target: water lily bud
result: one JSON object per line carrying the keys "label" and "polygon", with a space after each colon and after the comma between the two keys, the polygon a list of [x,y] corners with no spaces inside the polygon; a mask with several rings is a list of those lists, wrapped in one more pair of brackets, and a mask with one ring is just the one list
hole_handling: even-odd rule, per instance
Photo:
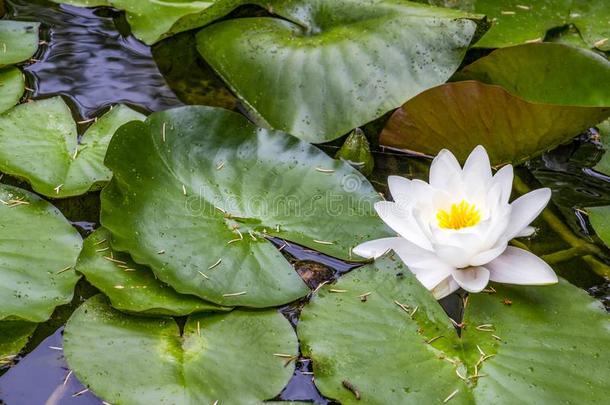
{"label": "water lily bud", "polygon": [[347,138],[335,157],[339,159],[343,159],[366,176],[368,176],[372,173],[374,166],[374,160],[370,150],[369,142],[361,129],[356,128]]}

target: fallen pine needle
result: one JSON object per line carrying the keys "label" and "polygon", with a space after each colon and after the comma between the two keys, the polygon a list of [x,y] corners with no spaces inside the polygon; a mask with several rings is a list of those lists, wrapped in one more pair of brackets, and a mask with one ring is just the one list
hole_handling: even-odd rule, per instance
{"label": "fallen pine needle", "polygon": [[456,389],[455,391],[454,391],[447,397],[443,400],[443,403],[446,403],[450,401],[450,400],[460,391]]}

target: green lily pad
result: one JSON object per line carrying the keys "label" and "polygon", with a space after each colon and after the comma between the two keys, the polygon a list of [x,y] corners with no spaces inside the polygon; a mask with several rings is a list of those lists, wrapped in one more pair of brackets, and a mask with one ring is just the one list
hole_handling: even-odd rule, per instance
{"label": "green lily pad", "polygon": [[132,122],[120,128],[110,144],[105,163],[114,172],[114,178],[102,193],[102,223],[113,235],[113,248],[131,253],[135,262],[150,266],[159,279],[183,294],[192,294],[221,305],[265,307],[288,303],[305,295],[310,291],[288,262],[266,237],[273,236],[285,239],[342,259],[349,259],[351,248],[360,242],[392,233],[374,212],[373,204],[381,198],[362,175],[347,164],[330,158],[318,149],[287,134],[256,128],[240,114],[213,107],[191,106],[153,114],[144,122]]}
{"label": "green lily pad", "polygon": [[0,95],[0,113],[4,112],[19,103],[25,89],[25,80],[22,73],[19,69],[12,67],[0,69],[0,84],[2,85]]}
{"label": "green lily pad", "polygon": [[569,25],[574,25],[587,46],[610,51],[610,43],[606,39],[610,38],[610,10],[605,0],[531,0],[527,1],[517,0],[426,0],[430,4],[459,8],[466,11],[484,14],[494,21],[492,27],[476,44],[477,47],[497,48],[520,44],[529,41],[542,41],[551,29]]}
{"label": "green lily pad", "polygon": [[[610,318],[600,305],[581,290],[562,280],[558,285],[546,287],[495,286],[496,294],[471,294],[466,310],[465,327],[460,338],[437,302],[398,260],[386,257],[343,277],[333,286],[325,286],[303,311],[298,327],[298,333],[305,355],[312,356],[316,383],[323,394],[344,404],[450,403],[454,404],[569,403],[605,403],[607,399],[607,365],[610,361],[610,354],[606,349],[610,343]],[[346,388],[346,382],[359,393],[361,400],[357,400],[353,390]],[[360,296],[368,294],[364,303]]]}
{"label": "green lily pad", "polygon": [[90,127],[79,141],[77,137],[76,126],[69,108],[60,96],[20,105],[0,116],[0,171],[28,180],[35,191],[46,196],[58,198],[80,195],[108,181],[113,174],[102,164],[109,141],[118,127],[127,122],[134,120],[140,120],[145,117],[125,106],[117,106],[98,120]]}
{"label": "green lily pad", "polygon": [[206,302],[194,296],[179,294],[170,287],[157,280],[149,268],[135,263],[127,254],[114,251],[110,245],[110,234],[105,228],[100,228],[90,235],[84,242],[83,247],[76,266],[76,270],[84,275],[89,282],[109,297],[113,307],[122,311],[158,315],[184,316],[195,312],[226,311],[231,308],[222,307]]}
{"label": "green lily pad", "polygon": [[39,45],[39,23],[3,20],[0,23],[0,66],[4,66],[18,63],[26,60],[32,57],[37,50]]}
{"label": "green lily pad", "polygon": [[589,219],[596,233],[605,244],[610,248],[610,206],[604,206],[600,207],[593,207],[587,208]]}
{"label": "green lily pad", "polygon": [[472,79],[491,84],[500,85],[514,95],[521,97],[530,102],[587,107],[610,107],[610,61],[594,52],[558,43],[536,43],[499,49],[467,66],[458,75],[458,79]]}
{"label": "green lily pad", "polygon": [[0,321],[7,318],[38,322],[42,322],[47,320],[55,307],[69,303],[72,298],[74,286],[79,278],[73,269],[82,244],[82,238],[55,207],[33,194],[17,188],[0,184],[0,215],[2,219],[0,230],[0,300]]}
{"label": "green lily pad", "polygon": [[0,113],[4,112],[16,105],[21,98],[25,89],[25,80],[23,75],[20,70],[14,67],[6,67],[9,65],[21,62],[32,57],[38,48],[39,35],[38,37],[39,23],[11,21],[7,20],[0,20],[0,83],[1,87],[0,98]]}
{"label": "green lily pad", "polygon": [[4,366],[10,364],[14,358],[28,342],[30,336],[37,327],[36,323],[20,321],[0,321],[0,369]]}
{"label": "green lily pad", "polygon": [[81,306],[68,321],[64,336],[64,352],[69,365],[80,380],[99,396],[107,401],[126,405],[159,403],[184,404],[254,404],[277,396],[291,377],[295,367],[285,366],[286,357],[298,355],[298,343],[290,323],[276,310],[256,311],[236,310],[227,314],[190,315],[182,333],[172,318],[145,318],[127,315],[113,310],[102,296],[96,296]]}
{"label": "green lily pad", "polygon": [[198,49],[204,58],[230,86],[256,118],[259,124],[287,132],[310,142],[324,142],[337,138],[399,106],[423,90],[445,82],[458,67],[480,23],[479,17],[447,9],[430,7],[415,3],[392,0],[311,0],[273,3],[273,11],[284,18],[250,18],[226,20],[207,26],[198,35]]}
{"label": "green lily pad", "polygon": [[470,152],[478,145],[485,146],[493,164],[518,163],[538,155],[573,138],[581,132],[610,116],[610,108],[567,106],[536,103],[531,103],[509,93],[501,87],[473,81],[464,81],[445,84],[429,90],[410,100],[393,114],[380,136],[380,144],[401,149],[415,151],[429,155],[435,155],[444,148],[451,150],[461,161],[465,161]]}

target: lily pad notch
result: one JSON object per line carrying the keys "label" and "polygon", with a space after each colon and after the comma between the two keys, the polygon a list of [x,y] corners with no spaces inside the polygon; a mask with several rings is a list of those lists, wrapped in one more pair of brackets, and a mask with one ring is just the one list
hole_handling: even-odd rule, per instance
{"label": "lily pad notch", "polygon": [[[606,346],[610,343],[610,319],[602,306],[585,292],[563,280],[554,286],[536,287],[494,285],[495,292],[470,294],[463,321],[467,325],[459,338],[453,325],[439,304],[400,261],[389,254],[344,276],[334,286],[324,286],[303,310],[297,330],[304,354],[313,360],[316,385],[324,395],[346,404],[448,403],[469,404],[511,404],[516,400],[533,404],[565,401],[576,403],[606,403],[606,370],[610,359]],[[346,388],[345,380],[358,390],[359,400],[353,390]],[[368,293],[366,303],[358,297]],[[573,381],[587,381],[584,386]]]}
{"label": "lily pad notch", "polygon": [[287,358],[296,358],[298,354],[298,342],[294,331],[289,322],[276,310],[235,310],[226,314],[214,314],[190,315],[182,331],[172,318],[146,318],[127,315],[113,309],[101,294],[90,299],[78,308],[67,323],[64,335],[64,351],[68,364],[79,379],[98,395],[112,403],[136,404],[165,403],[187,404],[196,403],[208,404],[219,403],[246,405],[262,403],[277,396],[288,382],[294,371],[294,362],[291,367],[286,365]]}
{"label": "lily pad notch", "polygon": [[350,260],[352,247],[375,236],[388,236],[391,232],[374,213],[373,204],[381,199],[367,180],[348,164],[331,158],[315,147],[284,133],[257,128],[240,115],[220,108],[192,106],[152,114],[145,122],[131,122],[118,130],[110,144],[105,162],[115,175],[102,194],[101,223],[111,232],[113,248],[131,253],[135,262],[148,265],[159,279],[181,293],[194,295],[220,305],[264,307],[281,305],[305,296],[309,290],[293,268],[267,237],[278,237],[341,259]]}
{"label": "lily pad notch", "polygon": [[134,120],[143,120],[145,116],[123,105],[114,106],[109,111],[94,122],[79,139],[76,125],[69,107],[60,96],[47,99],[39,100],[20,105],[0,115],[0,171],[27,180],[36,192],[51,198],[63,198],[85,194],[89,191],[98,189],[112,178],[112,173],[104,166],[103,161],[109,141],[118,127],[127,122]]}
{"label": "lily pad notch", "polygon": [[252,114],[259,125],[285,131],[314,144],[335,139],[399,106],[422,91],[445,82],[459,66],[470,43],[488,27],[483,16],[409,2],[382,0],[365,1],[361,0],[272,2],[273,12],[282,18],[268,17],[223,20],[205,27],[197,36],[199,52],[233,90]]}

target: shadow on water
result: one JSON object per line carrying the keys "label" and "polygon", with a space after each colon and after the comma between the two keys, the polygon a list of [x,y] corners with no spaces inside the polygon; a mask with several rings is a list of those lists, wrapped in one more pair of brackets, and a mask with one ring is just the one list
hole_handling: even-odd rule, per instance
{"label": "shadow on water", "polygon": [[[7,0],[8,18],[42,22],[42,45],[32,64],[24,66],[31,91],[26,95],[37,99],[62,94],[69,100],[76,116],[81,119],[95,116],[111,104],[126,103],[143,111],[156,111],[187,104],[205,104],[240,110],[238,101],[196,53],[192,33],[184,33],[149,48],[130,35],[123,14],[107,8],[87,9],[57,5],[46,0]],[[17,364],[0,376],[0,402],[10,405],[35,404],[100,405],[102,401],[86,390],[70,372],[63,358],[61,332],[70,313],[87,297],[95,294],[95,289],[82,280],[78,284],[74,303],[58,308],[49,322],[40,325]],[[610,178],[590,171],[596,151],[585,139],[563,147],[529,163],[530,177],[528,182],[537,187],[541,184],[553,188],[557,215],[562,216],[576,234],[589,239],[592,232],[586,219],[577,209],[588,206],[610,204]],[[291,243],[281,250],[310,287],[314,288],[322,282],[331,281],[359,265],[328,257]],[[427,179],[428,161],[391,153],[375,153],[376,168],[371,181],[378,190],[387,194],[386,179],[391,174]],[[296,361],[296,372],[278,399],[330,404],[317,390],[313,382],[311,360],[301,358]],[[85,235],[97,225],[99,209],[97,194],[91,193],[82,197],[54,202],[74,225]],[[610,284],[589,271],[574,272],[589,266],[580,257],[556,266],[558,272],[605,303],[608,308],[610,301]],[[539,235],[525,244],[540,255],[567,248],[544,222],[538,221]],[[300,311],[306,299],[279,309],[293,325],[297,324]],[[459,296],[452,296],[440,303],[455,320],[460,318]],[[285,244],[282,240],[274,239],[273,243],[279,248]],[[332,156],[335,152],[331,146],[324,149]]]}

